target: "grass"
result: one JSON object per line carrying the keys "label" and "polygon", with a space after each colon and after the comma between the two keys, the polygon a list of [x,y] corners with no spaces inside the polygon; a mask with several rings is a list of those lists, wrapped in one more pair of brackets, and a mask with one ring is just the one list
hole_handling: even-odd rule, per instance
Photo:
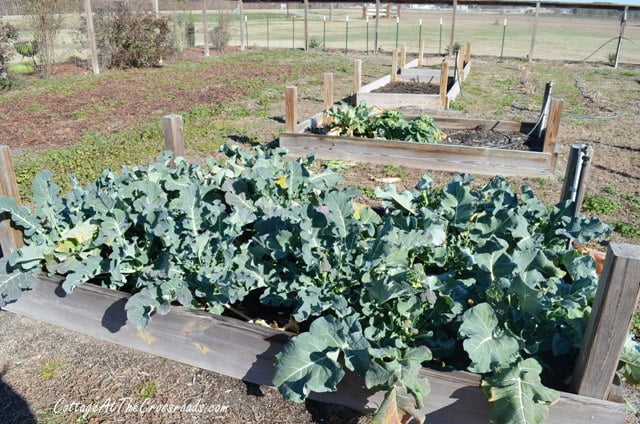
{"label": "grass", "polygon": [[157,384],[155,380],[152,379],[139,384],[135,387],[135,396],[140,400],[146,400],[152,398],[157,394],[158,388]]}
{"label": "grass", "polygon": [[40,368],[40,379],[44,381],[51,380],[55,378],[58,371],[58,367],[62,364],[58,361],[51,361],[51,360],[43,363]]}
{"label": "grass", "polygon": [[615,200],[605,196],[596,195],[592,196],[587,195],[584,199],[583,208],[585,211],[594,213],[602,215],[610,215],[618,211],[620,207],[620,203]]}

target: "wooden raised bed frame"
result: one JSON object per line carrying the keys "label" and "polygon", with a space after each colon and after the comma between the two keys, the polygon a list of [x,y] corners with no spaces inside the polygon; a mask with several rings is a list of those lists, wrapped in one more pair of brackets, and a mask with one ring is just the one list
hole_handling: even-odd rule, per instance
{"label": "wooden raised bed frame", "polygon": [[[431,110],[436,109],[448,109],[451,101],[455,99],[461,92],[460,84],[466,78],[470,71],[471,44],[467,42],[467,49],[465,53],[456,54],[453,65],[449,65],[449,59],[442,60],[440,69],[428,68],[423,68],[424,62],[421,48],[418,58],[406,64],[406,50],[403,45],[399,58],[396,50],[392,50],[392,66],[391,73],[362,87],[358,84],[361,78],[357,69],[355,73],[356,84],[355,95],[355,105],[364,102],[369,105],[389,109],[398,109],[405,108]],[[415,80],[437,86],[439,87],[439,94],[387,93],[378,93],[372,91],[399,80],[404,81]],[[454,77],[454,84],[448,89],[448,77]]]}
{"label": "wooden raised bed frame", "polygon": [[[275,356],[287,342],[291,334],[269,328],[199,311],[173,306],[167,315],[155,315],[146,330],[138,330],[127,321],[125,307],[129,294],[110,290],[89,284],[78,287],[69,295],[61,289],[59,278],[51,278],[41,275],[34,289],[24,293],[20,300],[5,307],[8,311],[117,344],[260,385],[272,385]],[[609,247],[604,268],[585,335],[585,345],[581,351],[574,372],[574,390],[580,394],[562,393],[558,402],[551,407],[547,424],[581,424],[587,422],[610,424],[623,424],[628,416],[624,404],[605,400],[611,398],[612,382],[640,290],[640,246],[612,243]],[[420,373],[429,379],[432,390],[420,412],[430,424],[439,424],[464,422],[468,424],[484,424],[488,422],[491,406],[481,389],[479,376],[462,371],[446,372],[423,368]],[[311,394],[314,399],[346,406],[359,411],[366,411],[379,407],[384,394],[366,389],[361,379],[348,372],[335,393]],[[20,201],[8,146],[0,146],[0,195],[12,196]],[[166,116],[164,122],[166,147],[175,154],[184,150],[181,116]],[[12,227],[8,216],[1,216],[0,221],[0,245],[4,253],[23,245],[21,232]]]}
{"label": "wooden raised bed frame", "polygon": [[[475,174],[532,177],[550,177],[554,175],[558,156],[556,141],[562,109],[562,101],[546,98],[544,110],[548,110],[548,119],[542,119],[543,152],[523,151],[452,145],[409,142],[394,140],[380,140],[354,137],[314,134],[305,131],[323,126],[325,117],[322,112],[297,125],[297,88],[288,86],[285,101],[285,112],[286,130],[280,136],[280,146],[289,149],[289,156],[298,157],[313,153],[318,159],[363,162],[382,165],[390,164],[437,171],[464,172]],[[441,129],[472,129],[480,125],[493,129],[504,131],[527,133],[535,127],[534,123],[437,116],[433,116],[435,122]],[[327,99],[330,92],[325,85],[325,108],[333,98]]]}

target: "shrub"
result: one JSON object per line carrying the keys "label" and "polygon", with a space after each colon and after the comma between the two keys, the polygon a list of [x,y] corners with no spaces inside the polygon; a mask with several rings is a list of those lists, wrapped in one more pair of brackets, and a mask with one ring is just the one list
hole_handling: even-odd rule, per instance
{"label": "shrub", "polygon": [[120,6],[116,11],[98,14],[95,20],[96,34],[96,40],[102,64],[110,68],[148,67],[157,65],[162,58],[170,56],[174,49],[169,17],[157,17],[153,14],[145,12],[136,12]]}
{"label": "shrub", "polygon": [[4,22],[3,23],[0,17],[0,79],[4,79],[8,77],[8,72],[6,66],[11,58],[12,54],[11,47],[11,41],[17,39],[17,32],[16,28],[9,24]]}
{"label": "shrub", "polygon": [[318,37],[311,36],[309,40],[309,48],[314,49],[320,47],[322,44]]}
{"label": "shrub", "polygon": [[14,47],[18,53],[24,57],[34,57],[38,52],[38,44],[36,40],[29,41],[20,41],[14,43]]}
{"label": "shrub", "polygon": [[461,48],[461,44],[459,42],[455,42],[453,46],[453,51],[450,51],[450,46],[447,46],[445,50],[445,52],[448,56],[450,54],[454,55],[459,52]]}
{"label": "shrub", "polygon": [[230,17],[229,13],[225,11],[220,8],[218,11],[218,20],[216,25],[211,31],[211,41],[213,48],[217,51],[222,52],[228,44],[230,40],[231,36],[230,25]]}

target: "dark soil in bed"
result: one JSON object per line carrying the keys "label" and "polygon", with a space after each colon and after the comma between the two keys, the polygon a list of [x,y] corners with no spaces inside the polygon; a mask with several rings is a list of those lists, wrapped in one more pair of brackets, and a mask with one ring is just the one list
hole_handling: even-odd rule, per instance
{"label": "dark soil in bed", "polygon": [[[374,90],[371,92],[378,93],[393,93],[416,94],[440,94],[440,86],[432,84],[412,81],[398,81],[396,82],[390,83],[384,86]],[[453,77],[449,77],[448,82],[447,91],[452,87],[455,81]]]}
{"label": "dark soil in bed", "polygon": [[485,126],[480,125],[474,129],[456,130],[443,130],[448,137],[440,142],[440,144],[460,145],[474,147],[483,147],[514,150],[525,150],[542,151],[542,144],[534,139],[529,137],[525,134],[512,132],[505,132],[495,131]]}

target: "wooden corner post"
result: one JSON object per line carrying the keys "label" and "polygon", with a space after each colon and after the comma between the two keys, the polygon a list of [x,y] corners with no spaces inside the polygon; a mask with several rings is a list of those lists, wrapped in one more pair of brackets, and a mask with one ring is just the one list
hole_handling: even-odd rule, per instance
{"label": "wooden corner post", "polygon": [[290,133],[295,133],[297,124],[297,86],[287,86],[285,94],[285,132]]}
{"label": "wooden corner post", "polygon": [[392,62],[391,69],[390,82],[393,82],[392,83],[397,81],[398,65],[398,52],[396,49],[392,50]]}
{"label": "wooden corner post", "polygon": [[543,152],[553,153],[555,150],[557,136],[559,132],[561,116],[562,114],[563,104],[562,100],[556,99],[552,99],[550,102],[547,125],[544,131],[543,146]]}
{"label": "wooden corner post", "polygon": [[584,336],[582,346],[576,364],[572,384],[573,390],[578,394],[600,399],[606,399],[627,337],[629,325],[634,314],[640,291],[640,246],[628,244],[611,243],[608,249],[603,272],[600,278],[594,303]]}
{"label": "wooden corner post", "polygon": [[447,90],[448,80],[449,65],[446,59],[442,61],[440,77],[440,97],[443,110],[448,108]]}
{"label": "wooden corner post", "polygon": [[418,51],[419,49],[418,56],[418,67],[423,67],[424,65],[424,39],[422,36],[419,40],[419,44]]}
{"label": "wooden corner post", "polygon": [[406,58],[407,56],[406,45],[402,45],[400,50],[399,67],[400,69],[404,69],[406,65]]}
{"label": "wooden corner post", "polygon": [[184,143],[183,120],[181,115],[171,114],[173,115],[167,115],[163,117],[163,123],[165,142],[165,150],[171,151],[173,155],[171,162],[171,167],[175,167],[175,158],[179,157],[183,157],[185,152]]}
{"label": "wooden corner post", "polygon": [[323,96],[323,106],[325,110],[331,108],[333,105],[334,101],[333,97],[334,85],[333,73],[324,73]]}
{"label": "wooden corner post", "polygon": [[354,79],[353,94],[355,94],[359,93],[361,88],[362,82],[362,60],[357,59],[355,60],[354,61]]}
{"label": "wooden corner post", "polygon": [[471,49],[472,45],[471,42],[467,42],[466,45],[466,49],[464,58],[464,62],[465,64],[470,62],[471,58]]}
{"label": "wooden corner post", "polygon": [[[20,197],[10,151],[9,147],[5,145],[0,145],[0,195],[11,197],[15,199],[20,205]],[[13,250],[24,246],[22,232],[12,226],[9,214],[2,214],[0,217],[0,247],[2,251],[2,256],[7,256]]]}

